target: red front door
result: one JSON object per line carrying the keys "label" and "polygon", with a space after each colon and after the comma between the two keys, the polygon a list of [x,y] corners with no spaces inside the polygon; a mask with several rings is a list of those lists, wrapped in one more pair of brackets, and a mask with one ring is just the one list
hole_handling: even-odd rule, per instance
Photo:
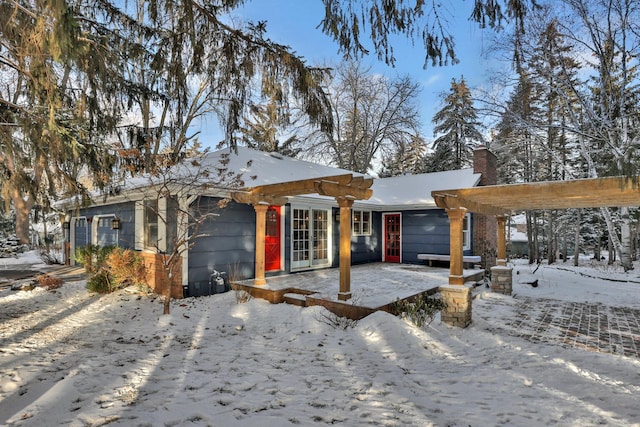
{"label": "red front door", "polygon": [[401,248],[401,229],[400,214],[385,214],[384,239],[384,248],[385,252],[384,261],[398,263],[400,262]]}
{"label": "red front door", "polygon": [[281,207],[277,206],[270,206],[266,213],[265,246],[265,271],[281,270],[281,228],[280,211]]}

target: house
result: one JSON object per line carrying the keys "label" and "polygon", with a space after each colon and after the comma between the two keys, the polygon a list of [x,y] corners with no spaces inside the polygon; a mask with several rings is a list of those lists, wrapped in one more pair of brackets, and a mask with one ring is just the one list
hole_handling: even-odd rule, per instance
{"label": "house", "polygon": [[[159,265],[175,244],[186,244],[178,238],[189,226],[186,211],[193,215],[215,212],[216,217],[202,222],[197,231],[202,235],[182,251],[181,269],[174,274],[173,296],[202,295],[213,292],[210,282],[213,271],[225,271],[236,279],[254,278],[258,284],[271,276],[332,267],[348,268],[350,264],[377,262],[402,263],[421,263],[417,255],[422,253],[449,254],[450,228],[447,213],[437,206],[430,192],[436,190],[473,187],[495,174],[495,157],[484,146],[477,150],[473,169],[375,179],[353,172],[238,146],[237,152],[222,150],[210,153],[199,163],[212,171],[219,169],[241,173],[243,184],[234,186],[221,185],[182,187],[172,182],[161,194],[147,190],[158,184],[142,179],[133,180],[95,200],[91,206],[76,208],[69,205],[65,225],[68,248],[68,261],[72,263],[74,250],[87,244],[116,245],[139,250],[149,265]],[[464,254],[485,255],[495,229],[487,229],[484,218],[467,214],[463,223]],[[341,300],[350,297],[348,277],[343,281],[341,273]],[[218,209],[218,201],[232,199],[223,209]],[[151,275],[159,279],[163,272],[157,267]]]}

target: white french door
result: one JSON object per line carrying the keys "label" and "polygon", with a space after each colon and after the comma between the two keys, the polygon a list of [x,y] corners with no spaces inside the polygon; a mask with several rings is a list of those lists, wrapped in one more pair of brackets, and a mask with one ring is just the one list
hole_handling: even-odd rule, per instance
{"label": "white french door", "polygon": [[291,268],[298,269],[329,265],[330,261],[330,237],[331,233],[330,214],[330,210],[296,207],[292,207],[292,232],[291,234],[292,246]]}

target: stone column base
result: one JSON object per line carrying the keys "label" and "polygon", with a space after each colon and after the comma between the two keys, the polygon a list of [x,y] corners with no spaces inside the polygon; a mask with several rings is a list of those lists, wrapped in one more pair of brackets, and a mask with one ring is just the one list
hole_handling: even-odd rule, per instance
{"label": "stone column base", "polygon": [[470,287],[457,285],[447,285],[439,287],[442,300],[447,306],[441,312],[441,321],[452,326],[464,328],[468,327],[472,321],[472,300]]}
{"label": "stone column base", "polygon": [[512,272],[513,268],[504,266],[495,266],[491,268],[491,290],[495,292],[507,295],[512,295]]}

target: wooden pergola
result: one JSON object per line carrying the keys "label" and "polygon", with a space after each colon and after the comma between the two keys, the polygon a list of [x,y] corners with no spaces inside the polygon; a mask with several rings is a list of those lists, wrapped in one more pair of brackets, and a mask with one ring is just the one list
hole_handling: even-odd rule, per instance
{"label": "wooden pergola", "polygon": [[432,196],[438,206],[446,210],[450,221],[450,267],[449,284],[460,285],[464,284],[463,269],[463,220],[467,212],[496,216],[497,223],[497,265],[506,265],[506,220],[512,211],[581,208],[640,206],[640,177],[606,177],[601,178],[502,185],[495,185],[461,189],[431,191]]}
{"label": "wooden pergola", "polygon": [[317,194],[325,196],[334,197],[340,209],[339,236],[340,234],[339,255],[340,281],[338,299],[343,300],[351,299],[350,282],[351,252],[351,209],[355,200],[367,200],[373,195],[370,188],[374,179],[350,174],[337,175],[252,187],[231,193],[234,201],[253,205],[256,215],[255,275],[254,280],[255,285],[266,285],[265,272],[265,237],[266,215],[267,210],[270,205],[281,206],[287,203],[287,197],[309,194]]}

